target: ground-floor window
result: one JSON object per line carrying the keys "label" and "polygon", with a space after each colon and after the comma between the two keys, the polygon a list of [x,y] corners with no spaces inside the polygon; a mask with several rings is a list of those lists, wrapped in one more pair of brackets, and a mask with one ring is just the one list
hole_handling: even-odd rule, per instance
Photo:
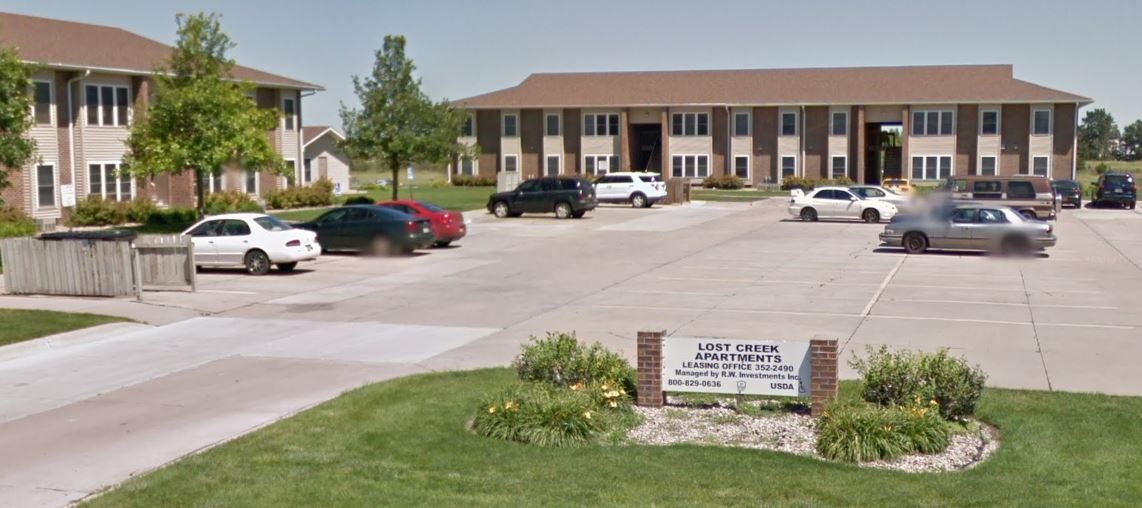
{"label": "ground-floor window", "polygon": [[561,158],[557,155],[549,155],[545,157],[545,174],[548,176],[558,176],[561,172]]}
{"label": "ground-floor window", "polygon": [[259,172],[257,171],[246,170],[244,173],[244,190],[247,194],[258,195],[258,180]]}
{"label": "ground-floor window", "polygon": [[503,155],[503,170],[507,172],[514,172],[518,171],[518,156],[513,154],[511,155]]}
{"label": "ground-floor window", "polygon": [[222,192],[225,188],[224,181],[225,177],[221,174],[215,175],[217,174],[210,173],[207,177],[207,189],[208,193]]}
{"label": "ground-floor window", "polygon": [[831,177],[835,179],[843,177],[847,177],[847,156],[833,156],[831,159]]}
{"label": "ground-floor window", "polygon": [[781,172],[782,178],[787,178],[796,176],[796,156],[783,156],[781,159]]}
{"label": "ground-floor window", "polygon": [[674,177],[704,178],[709,176],[709,160],[708,155],[674,155],[672,158],[672,173]]}
{"label": "ground-floor window", "polygon": [[36,178],[35,186],[37,191],[36,198],[36,208],[48,208],[56,206],[55,192],[56,188],[55,173],[55,167],[51,164],[41,164],[36,166],[35,174]]}
{"label": "ground-floor window", "polygon": [[986,176],[993,176],[997,175],[997,158],[994,156],[985,156],[980,158],[980,167],[979,174]]}
{"label": "ground-floor window", "polygon": [[600,176],[615,171],[618,166],[618,156],[612,155],[585,155],[584,160],[585,174]]}
{"label": "ground-floor window", "polygon": [[750,160],[750,156],[743,156],[739,155],[734,157],[734,174],[738,177],[746,181],[750,181],[749,167]]}
{"label": "ground-floor window", "polygon": [[460,174],[462,175],[475,176],[477,171],[476,160],[471,157],[464,157],[460,159]]}
{"label": "ground-floor window", "polygon": [[120,172],[120,163],[91,163],[88,167],[88,196],[98,196],[105,200],[118,201],[129,201],[133,199],[134,193],[134,180],[125,172]]}
{"label": "ground-floor window", "polygon": [[1048,176],[1049,174],[1050,158],[1046,156],[1035,156],[1032,160],[1032,174],[1040,176]]}
{"label": "ground-floor window", "polygon": [[306,158],[303,162],[303,173],[302,177],[303,179],[302,184],[308,184],[312,182],[312,159]]}
{"label": "ground-floor window", "polygon": [[949,156],[912,156],[912,180],[933,180],[949,178],[953,174],[952,165],[952,158]]}

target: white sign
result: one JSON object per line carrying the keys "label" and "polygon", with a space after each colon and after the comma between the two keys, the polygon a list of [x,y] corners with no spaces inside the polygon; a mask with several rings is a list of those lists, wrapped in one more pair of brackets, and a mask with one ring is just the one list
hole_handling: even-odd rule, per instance
{"label": "white sign", "polygon": [[604,173],[609,171],[609,160],[605,158],[601,158],[597,160],[596,165],[597,165],[596,170],[598,172],[604,172]]}
{"label": "white sign", "polygon": [[809,396],[811,387],[810,343],[806,342],[790,342],[712,338],[669,337],[663,340],[663,390],[673,392],[699,392],[788,396]]}
{"label": "white sign", "polygon": [[414,179],[415,174],[414,167],[410,165],[407,169],[407,179],[410,180],[414,180]]}
{"label": "white sign", "polygon": [[72,207],[76,206],[76,200],[75,185],[70,184],[60,186],[61,200],[61,205],[64,207]]}

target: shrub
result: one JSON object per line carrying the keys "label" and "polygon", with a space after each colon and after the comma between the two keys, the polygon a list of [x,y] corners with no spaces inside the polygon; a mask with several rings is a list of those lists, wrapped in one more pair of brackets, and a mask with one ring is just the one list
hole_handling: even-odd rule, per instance
{"label": "shrub", "polygon": [[13,207],[4,206],[0,206],[0,238],[5,238],[27,236],[34,235],[37,231],[37,227],[35,221],[20,210]]}
{"label": "shrub", "polygon": [[590,396],[582,391],[562,389],[541,383],[526,383],[512,386],[485,399],[473,423],[474,428],[478,435],[548,447],[566,447],[579,446],[587,443],[605,428],[606,417],[596,409]]}
{"label": "shrub", "polygon": [[176,227],[187,227],[196,222],[198,218],[197,211],[192,208],[171,208],[169,209],[157,209],[149,216],[146,222],[147,226],[171,226],[172,229]]}
{"label": "shrub", "polygon": [[78,201],[67,221],[68,225],[72,227],[117,225],[127,222],[127,206],[117,202],[105,200],[98,196],[89,196],[88,198]]}
{"label": "shrub", "polygon": [[206,199],[205,211],[207,215],[214,215],[227,213],[250,212],[264,212],[263,208],[246,193],[239,191],[224,191],[209,194]]}
{"label": "shrub", "polygon": [[451,181],[452,185],[457,186],[473,187],[474,186],[493,186],[497,185],[496,178],[490,176],[478,175],[454,175]]}
{"label": "shrub", "polygon": [[125,217],[128,222],[143,223],[149,222],[151,216],[158,211],[158,208],[151,199],[143,196],[139,196],[130,202],[125,204]]}
{"label": "shrub", "polygon": [[368,196],[362,195],[351,197],[345,200],[344,205],[370,205],[376,203],[373,199]]}
{"label": "shrub", "polygon": [[735,190],[744,188],[746,182],[736,175],[717,175],[708,177],[703,182],[703,187],[709,189]]}
{"label": "shrub", "polygon": [[807,178],[796,176],[792,176],[783,178],[780,188],[783,190],[801,189],[805,191],[813,190],[818,182],[814,179]]}
{"label": "shrub", "polygon": [[943,451],[950,443],[952,430],[946,422],[940,418],[935,406],[881,406],[863,403],[843,402],[830,405],[817,422],[818,438],[816,446],[818,452],[826,458],[848,462],[861,462],[892,459],[908,453],[937,453]]}
{"label": "shrub", "polygon": [[1102,175],[1110,171],[1110,167],[1104,162],[1100,162],[1095,166],[1094,170],[1097,175]]}
{"label": "shrub", "polygon": [[532,336],[530,343],[523,345],[520,355],[512,362],[521,380],[546,382],[561,387],[568,387],[574,385],[592,385],[596,383],[617,382],[620,388],[627,393],[633,393],[636,386],[636,372],[625,358],[618,354],[610,351],[597,342],[588,346],[579,342],[573,333],[548,333],[546,338],[540,340]]}
{"label": "shrub", "polygon": [[265,201],[268,207],[274,209],[283,209],[328,206],[332,204],[333,198],[333,183],[327,179],[320,179],[310,185],[303,187],[294,187],[267,192],[264,196]]}
{"label": "shrub", "polygon": [[863,377],[862,396],[864,400],[884,406],[906,406],[920,401],[937,400],[941,416],[951,419],[960,419],[973,415],[978,403],[986,378],[980,367],[970,365],[963,359],[949,356],[946,348],[934,353],[915,353],[908,351],[892,352],[883,346],[877,350],[869,349],[867,358],[863,360],[854,357],[850,363]]}

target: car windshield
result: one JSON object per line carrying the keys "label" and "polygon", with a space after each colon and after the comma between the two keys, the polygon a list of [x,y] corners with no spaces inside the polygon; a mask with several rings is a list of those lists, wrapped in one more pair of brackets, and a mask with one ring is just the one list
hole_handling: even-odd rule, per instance
{"label": "car windshield", "polygon": [[662,178],[658,175],[640,175],[639,177],[642,182],[647,182],[649,183],[660,182]]}
{"label": "car windshield", "polygon": [[1112,185],[1125,185],[1129,184],[1133,182],[1133,178],[1129,175],[1115,174],[1111,174],[1109,175],[1105,175],[1105,182]]}
{"label": "car windshield", "polygon": [[419,201],[417,203],[422,207],[430,211],[438,213],[447,211],[440,207],[430,203]]}
{"label": "car windshield", "polygon": [[1074,181],[1059,181],[1052,183],[1056,189],[1071,190],[1078,189],[1079,187],[1078,183]]}
{"label": "car windshield", "polygon": [[290,225],[273,216],[261,216],[253,219],[254,222],[267,231],[275,232],[280,231],[284,231],[292,229]]}

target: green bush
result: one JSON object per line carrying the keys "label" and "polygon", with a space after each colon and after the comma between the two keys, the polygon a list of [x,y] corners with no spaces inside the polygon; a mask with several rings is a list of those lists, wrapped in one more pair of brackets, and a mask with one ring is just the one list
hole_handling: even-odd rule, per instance
{"label": "green bush", "polygon": [[143,224],[150,222],[150,217],[158,211],[158,208],[150,198],[142,196],[138,196],[129,203],[124,204],[124,213],[128,222],[133,222]]}
{"label": "green bush", "polygon": [[376,203],[371,197],[364,195],[360,195],[351,197],[345,200],[344,205],[370,205]]}
{"label": "green bush", "polygon": [[308,186],[283,189],[269,191],[263,195],[267,206],[272,209],[286,209],[308,207],[318,207],[332,205],[334,184],[329,179],[320,179]]}
{"label": "green bush", "polygon": [[862,376],[862,396],[866,401],[885,406],[908,406],[923,401],[936,400],[941,415],[950,419],[962,419],[974,414],[987,377],[979,367],[970,365],[963,359],[949,356],[946,348],[934,353],[914,353],[910,351],[893,352],[883,345],[878,349],[868,349],[868,358],[862,359],[854,358],[850,363]]}
{"label": "green bush", "polygon": [[581,391],[563,389],[540,383],[525,383],[512,386],[485,399],[473,423],[474,429],[479,435],[547,447],[567,447],[580,446],[588,443],[605,428],[606,415],[597,410],[589,395]]}
{"label": "green bush", "polygon": [[119,225],[128,221],[128,207],[121,203],[103,199],[98,196],[90,196],[85,199],[78,201],[67,221],[67,225],[71,227],[100,226]]}
{"label": "green bush", "polygon": [[0,206],[0,238],[4,238],[28,236],[34,235],[37,231],[37,227],[35,221],[20,210],[13,207],[4,206]]}
{"label": "green bush", "polygon": [[824,179],[808,178],[797,176],[783,178],[780,188],[783,190],[790,190],[798,188],[807,192],[817,187],[830,186],[837,186],[846,187],[854,184],[853,180],[847,176],[831,179]]}
{"label": "green bush", "polygon": [[817,421],[818,439],[816,446],[818,452],[826,458],[848,462],[861,462],[892,459],[910,453],[937,453],[943,451],[950,444],[952,429],[939,415],[935,407],[909,406],[882,406],[863,403],[843,402],[830,405]]}
{"label": "green bush", "polygon": [[1095,166],[1094,170],[1097,175],[1102,175],[1110,171],[1110,167],[1104,162],[1100,162]]}
{"label": "green bush", "polygon": [[608,350],[598,342],[588,346],[579,342],[574,333],[548,333],[546,338],[540,339],[532,337],[530,342],[522,347],[521,354],[512,362],[521,380],[546,382],[559,387],[569,387],[573,385],[592,385],[597,383],[616,382],[625,393],[633,393],[636,386],[636,371],[624,357]]}
{"label": "green bush", "polygon": [[264,212],[263,208],[249,195],[243,192],[230,190],[232,191],[215,192],[208,195],[206,199],[205,211],[207,215],[215,215],[229,213],[254,212]]}
{"label": "green bush", "polygon": [[703,187],[709,189],[735,190],[744,188],[745,184],[744,180],[736,175],[714,175],[706,178],[702,184]]}
{"label": "green bush", "polygon": [[172,229],[176,227],[187,227],[196,222],[198,219],[197,211],[192,208],[170,208],[168,209],[156,209],[148,218],[146,222],[147,226],[170,226]]}
{"label": "green bush", "polygon": [[457,186],[473,187],[484,186],[494,186],[498,184],[495,177],[480,175],[454,175],[451,181],[452,185]]}

